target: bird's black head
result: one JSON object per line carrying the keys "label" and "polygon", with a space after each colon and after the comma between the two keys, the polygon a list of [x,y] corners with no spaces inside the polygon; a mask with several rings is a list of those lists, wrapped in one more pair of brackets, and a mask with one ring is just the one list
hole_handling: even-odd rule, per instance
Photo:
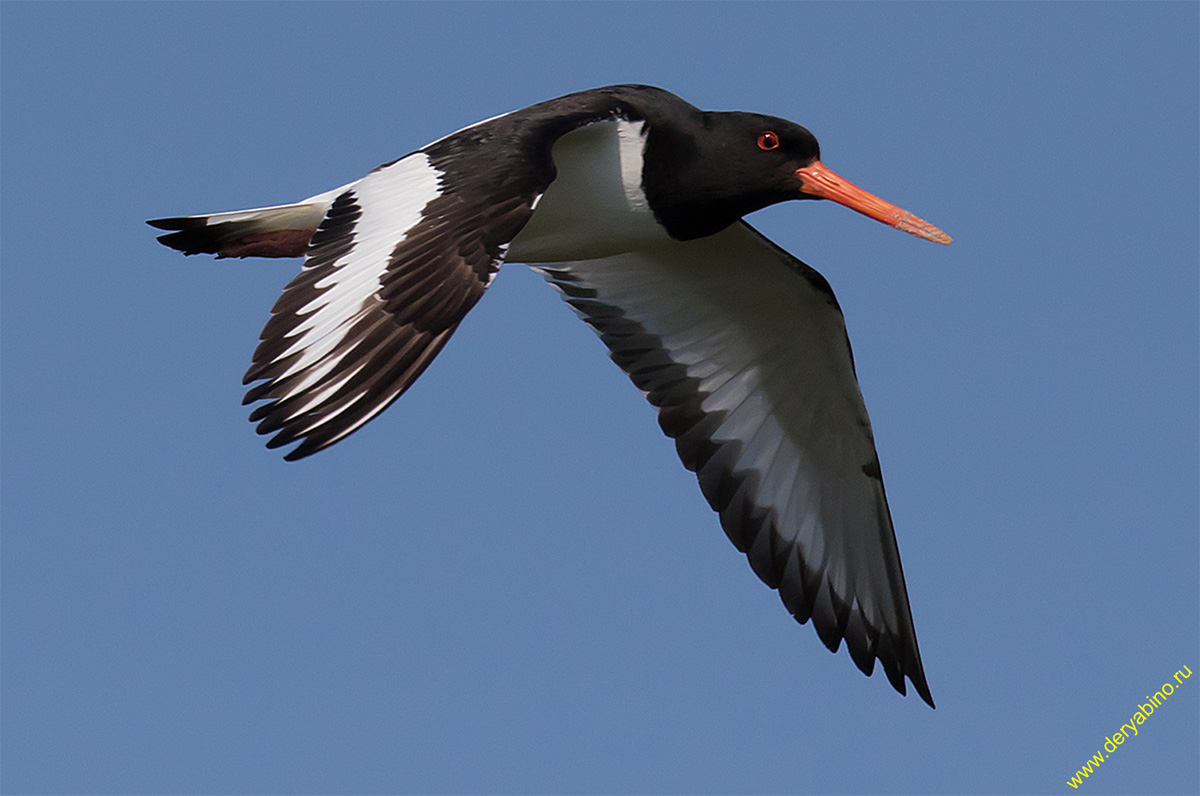
{"label": "bird's black head", "polygon": [[688,240],[715,234],[750,212],[789,199],[829,199],[902,231],[945,245],[952,239],[935,226],[841,178],[821,163],[818,141],[807,129],[781,118],[741,112],[696,112],[662,120],[651,119],[644,157],[643,186],[653,214],[675,240]]}
{"label": "bird's black head", "polygon": [[687,240],[714,234],[748,213],[787,199],[808,198],[802,193],[797,171],[819,161],[819,145],[812,133],[799,125],[777,117],[741,112],[702,112],[685,124],[668,121],[650,124],[645,153],[644,186],[651,208],[673,238]]}

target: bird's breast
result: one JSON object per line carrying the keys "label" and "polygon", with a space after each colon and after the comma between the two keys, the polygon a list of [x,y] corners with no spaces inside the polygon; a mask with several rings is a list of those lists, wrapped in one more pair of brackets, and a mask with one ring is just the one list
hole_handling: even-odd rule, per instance
{"label": "bird's breast", "polygon": [[534,263],[585,260],[643,249],[669,240],[667,233],[654,217],[642,187],[643,155],[645,148],[644,122],[617,119],[590,125],[563,136],[555,144],[552,153],[556,174],[555,179],[537,201],[531,219],[511,243],[505,261]]}

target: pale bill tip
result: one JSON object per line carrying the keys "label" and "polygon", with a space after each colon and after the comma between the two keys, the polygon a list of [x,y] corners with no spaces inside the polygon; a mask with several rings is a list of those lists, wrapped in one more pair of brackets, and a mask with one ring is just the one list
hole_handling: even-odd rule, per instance
{"label": "pale bill tip", "polygon": [[944,245],[952,243],[952,238],[939,228],[906,211],[895,224],[895,228],[899,230],[930,241]]}

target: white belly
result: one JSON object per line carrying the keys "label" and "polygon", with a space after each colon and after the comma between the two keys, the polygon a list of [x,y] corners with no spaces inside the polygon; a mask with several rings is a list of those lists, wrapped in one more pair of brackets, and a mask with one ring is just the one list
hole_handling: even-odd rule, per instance
{"label": "white belly", "polygon": [[670,239],[653,217],[641,187],[644,144],[643,123],[614,120],[591,125],[563,136],[555,145],[552,153],[557,172],[556,178],[536,204],[532,218],[512,242],[507,253],[506,262],[544,263],[592,259],[638,250]]}

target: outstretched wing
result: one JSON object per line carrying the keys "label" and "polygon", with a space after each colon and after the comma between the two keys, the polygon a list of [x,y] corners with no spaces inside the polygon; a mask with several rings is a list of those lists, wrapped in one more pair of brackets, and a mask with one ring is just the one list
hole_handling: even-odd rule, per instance
{"label": "outstretched wing", "polygon": [[[250,414],[261,434],[273,434],[269,448],[300,442],[285,458],[300,459],[340,440],[379,413],[404,392],[430,363],[496,275],[509,244],[530,218],[538,199],[556,177],[550,151],[558,137],[587,124],[630,112],[628,97],[660,90],[643,87],[615,87],[563,97],[472,125],[377,169],[336,196],[310,242],[303,271],[286,288],[264,330],[244,383],[262,382],[248,391],[245,402],[266,401]],[[170,230],[188,219],[166,219]]]}
{"label": "outstretched wing", "polygon": [[825,279],[745,224],[740,222],[713,237],[595,260],[563,263],[538,268],[582,318],[598,332],[615,360],[658,409],[661,428],[674,439],[684,465],[697,474],[702,491],[734,544],[747,555],[755,574],[778,592],[787,608],[801,624],[811,619],[821,640],[835,652],[844,638],[853,661],[869,676],[878,658],[891,684],[903,695],[906,675],[924,700],[933,705],[921,664],[895,537],[869,421],[857,383],[842,314]]}
{"label": "outstretched wing", "polygon": [[298,459],[325,448],[359,428],[401,395],[427,367],[495,277],[509,242],[529,218],[534,197],[527,189],[501,196],[445,178],[445,169],[423,149],[372,172],[336,197],[310,241],[304,266],[276,303],[243,382],[262,382],[248,391],[244,402],[266,401],[250,414],[260,434],[275,434],[267,446],[273,448],[301,441],[285,458]]}

